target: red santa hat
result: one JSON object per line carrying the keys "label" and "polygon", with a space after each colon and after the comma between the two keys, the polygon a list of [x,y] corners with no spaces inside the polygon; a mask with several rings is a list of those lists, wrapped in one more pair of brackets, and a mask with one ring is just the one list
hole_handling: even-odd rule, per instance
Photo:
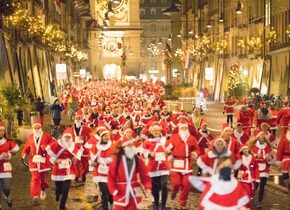
{"label": "red santa hat", "polygon": [[152,132],[152,131],[157,129],[158,130],[162,130],[162,127],[157,123],[153,123],[155,124],[151,125],[149,129],[150,133]]}
{"label": "red santa hat", "polygon": [[268,126],[267,127],[269,128],[270,127],[268,123],[264,122],[262,123],[261,123],[260,127]]}
{"label": "red santa hat", "polygon": [[265,106],[265,102],[263,101],[261,101],[260,104],[260,106]]}
{"label": "red santa hat", "polygon": [[105,129],[101,129],[100,131],[99,129],[99,136],[101,137],[107,134],[110,134],[109,130]]}
{"label": "red santa hat", "polygon": [[216,140],[215,138],[213,145],[216,146],[218,142],[222,142],[225,146],[226,144],[226,143],[224,139],[222,138],[217,138]]}
{"label": "red santa hat", "polygon": [[245,145],[241,145],[239,152],[241,152],[245,149],[249,149],[249,147],[248,146],[244,144]]}
{"label": "red santa hat", "polygon": [[178,127],[181,128],[186,127],[184,128],[188,128],[188,122],[185,120],[180,120],[179,124],[178,122]]}
{"label": "red santa hat", "polygon": [[204,120],[201,124],[201,126],[206,125],[208,125],[206,121]]}
{"label": "red santa hat", "polygon": [[68,129],[64,130],[64,131],[62,135],[63,137],[68,136],[72,138],[72,135],[69,129]]}
{"label": "red santa hat", "polygon": [[78,116],[82,116],[83,112],[82,114],[82,109],[81,111],[80,109],[75,112],[75,117]]}
{"label": "red santa hat", "polygon": [[32,126],[33,128],[38,125],[41,126],[42,126],[39,120],[35,120],[32,122]]}
{"label": "red santa hat", "polygon": [[222,135],[225,131],[229,129],[232,130],[228,123],[223,123],[222,126],[221,131],[221,133]]}
{"label": "red santa hat", "polygon": [[101,121],[99,122],[98,123],[98,127],[97,125],[96,131],[99,132],[101,130],[108,129],[108,128],[105,124],[105,123]]}
{"label": "red santa hat", "polygon": [[236,125],[236,127],[241,126],[242,126],[244,125],[240,122],[239,121]]}
{"label": "red santa hat", "polygon": [[4,121],[0,121],[0,128],[5,128],[5,126]]}
{"label": "red santa hat", "polygon": [[288,101],[284,101],[283,104],[284,106],[288,106],[289,102],[288,104]]}

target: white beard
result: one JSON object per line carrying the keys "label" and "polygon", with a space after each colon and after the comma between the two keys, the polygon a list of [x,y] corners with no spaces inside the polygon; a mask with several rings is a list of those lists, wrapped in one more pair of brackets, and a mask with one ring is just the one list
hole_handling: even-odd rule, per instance
{"label": "white beard", "polygon": [[290,131],[287,131],[286,134],[286,138],[289,142],[290,140]]}
{"label": "white beard", "polygon": [[186,141],[189,136],[189,131],[179,131],[179,134],[182,140],[182,141]]}
{"label": "white beard", "polygon": [[40,128],[38,131],[33,131],[34,136],[37,138],[41,136],[43,132],[42,131]]}
{"label": "white beard", "polygon": [[128,158],[133,159],[134,155],[135,157],[136,152],[136,148],[134,147],[125,147],[124,150],[125,156]]}

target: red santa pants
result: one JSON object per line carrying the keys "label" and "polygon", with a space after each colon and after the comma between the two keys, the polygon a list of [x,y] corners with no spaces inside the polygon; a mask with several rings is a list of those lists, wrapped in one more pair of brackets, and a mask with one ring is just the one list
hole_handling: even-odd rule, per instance
{"label": "red santa pants", "polygon": [[76,177],[79,178],[85,178],[85,177],[89,170],[88,157],[81,157],[81,160],[80,161],[76,161],[75,165],[76,173]]}
{"label": "red santa pants", "polygon": [[170,181],[171,189],[173,193],[179,193],[177,192],[181,189],[179,204],[182,206],[186,206],[187,200],[191,187],[191,185],[188,178],[191,174],[192,173],[187,174],[183,174],[180,172],[171,172],[170,177]]}
{"label": "red santa pants", "polygon": [[126,207],[122,206],[114,205],[114,210],[137,210],[137,208],[133,198],[130,198],[129,203]]}
{"label": "red santa pants", "polygon": [[250,208],[248,207],[251,207],[252,203],[252,199],[254,198],[256,190],[256,188],[254,184],[255,183],[251,183],[241,182],[241,184],[247,193],[251,200],[250,200],[246,206],[246,207]]}
{"label": "red santa pants", "polygon": [[31,177],[30,188],[31,196],[32,198],[36,196],[39,197],[42,189],[43,190],[44,190],[49,187],[48,183],[46,181],[46,172],[31,171]]}

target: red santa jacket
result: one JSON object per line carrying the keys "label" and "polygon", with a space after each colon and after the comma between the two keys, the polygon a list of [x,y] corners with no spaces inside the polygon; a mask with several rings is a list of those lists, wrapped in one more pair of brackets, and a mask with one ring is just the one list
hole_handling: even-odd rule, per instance
{"label": "red santa jacket", "polygon": [[42,172],[51,170],[49,161],[47,157],[47,153],[45,149],[47,145],[54,141],[51,135],[47,133],[42,133],[37,144],[34,134],[29,135],[24,146],[22,150],[22,157],[29,155],[29,170],[31,171],[35,171]]}
{"label": "red santa jacket", "polygon": [[247,109],[246,111],[240,110],[237,115],[237,123],[242,123],[244,129],[245,128],[250,128],[252,126],[254,118],[255,113],[254,112],[252,109]]}
{"label": "red santa jacket", "polygon": [[138,209],[138,204],[140,204],[142,199],[142,190],[140,186],[139,179],[143,186],[147,189],[151,189],[151,180],[148,174],[147,169],[143,160],[135,156],[131,170],[128,169],[126,157],[122,154],[118,167],[117,164],[117,156],[113,157],[113,161],[109,170],[108,177],[108,186],[109,192],[113,195],[114,205],[126,207],[129,203],[131,197],[133,199]]}
{"label": "red santa jacket", "polygon": [[278,145],[277,154],[277,159],[278,163],[285,163],[290,161],[290,131],[287,131],[281,138],[281,139]]}
{"label": "red santa jacket", "polygon": [[90,158],[89,162],[91,166],[93,164],[94,171],[93,174],[93,181],[94,183],[103,182],[108,182],[107,176],[109,171],[109,167],[113,160],[112,141],[108,141],[107,144],[101,144],[100,140],[95,146],[91,148],[90,153]]}
{"label": "red santa jacket", "polygon": [[[265,134],[266,139],[270,142],[273,143],[275,143],[276,139],[268,130]],[[255,130],[254,133],[255,137],[256,136],[261,132],[264,132],[260,130]]]}
{"label": "red santa jacket", "polygon": [[173,155],[173,162],[172,166],[171,171],[186,173],[191,173],[192,171],[192,167],[193,163],[192,156],[191,158],[192,153],[196,153],[197,156],[201,154],[197,141],[194,136],[193,136],[189,134],[187,138],[183,139],[181,137],[178,133],[172,135],[166,145],[166,149],[171,151],[172,157]]}
{"label": "red santa jacket", "polygon": [[234,113],[234,109],[235,101],[231,99],[232,100],[228,100],[225,102],[224,109],[226,115],[233,115]]}
{"label": "red santa jacket", "polygon": [[277,119],[278,115],[278,111],[274,109],[275,110],[271,110],[272,118],[269,123],[270,127],[270,130],[274,130],[278,129],[278,121]]}
{"label": "red santa jacket", "polygon": [[101,140],[100,136],[96,134],[93,135],[92,134],[86,143],[85,143],[84,147],[88,150],[89,150],[97,144],[99,140]]}
{"label": "red santa jacket", "polygon": [[110,126],[112,130],[119,130],[124,124],[127,120],[127,119],[120,115],[116,115],[118,116],[112,116],[112,119],[110,123]]}
{"label": "red santa jacket", "polygon": [[[165,153],[165,149],[164,147],[166,142],[166,138],[159,137],[157,138],[150,138],[146,141],[143,144],[143,152],[145,156],[149,159],[147,164],[147,168],[149,172],[149,176],[152,177],[160,176],[165,175],[169,175],[169,168],[168,163],[167,156]],[[155,156],[151,157],[151,153],[155,153]]]}
{"label": "red santa jacket", "polygon": [[[78,136],[77,134],[74,126],[71,127],[66,129],[66,133],[67,132],[71,133],[73,139],[75,143],[80,144],[82,146],[84,146],[90,137],[92,130],[91,128],[85,125],[82,125],[79,131]],[[86,150],[84,150],[83,155],[83,157],[88,157],[88,151]]]}
{"label": "red santa jacket", "polygon": [[235,157],[231,152],[232,151],[226,151],[224,154],[218,155],[211,150],[208,151],[208,152],[203,155],[200,156],[197,160],[197,165],[202,169],[202,173],[204,174],[213,175],[217,172],[216,169],[219,157],[230,157],[235,165],[234,169],[238,169],[240,167],[241,163],[241,161],[237,161]]}
{"label": "red santa jacket", "polygon": [[260,175],[260,177],[269,177],[269,174],[270,164],[273,159],[272,150],[271,146],[266,143],[262,144],[261,144],[257,141],[253,147],[251,149],[252,152],[255,157],[256,157],[258,164]]}
{"label": "red santa jacket", "polygon": [[130,116],[131,116],[133,123],[135,129],[138,125],[141,118],[141,115],[142,111],[140,110],[133,110]]}
{"label": "red santa jacket", "polygon": [[140,125],[138,126],[144,127],[151,121],[152,117],[151,115],[149,116],[147,116],[143,115],[140,120],[138,124]]}
{"label": "red santa jacket", "polygon": [[52,169],[51,178],[53,181],[57,181],[74,180],[75,178],[75,167],[73,163],[74,159],[79,160],[80,160],[84,149],[77,144],[73,142],[70,145],[66,146],[62,144],[61,140],[57,140],[59,141],[55,141],[48,145],[45,149],[47,152],[49,159],[49,160],[53,165]]}
{"label": "red santa jacket", "polygon": [[0,179],[5,178],[12,178],[12,173],[11,175],[12,167],[12,166],[10,162],[11,154],[15,154],[19,149],[19,146],[13,141],[4,137],[1,139],[0,140],[0,154],[4,153],[7,153],[9,157],[9,159],[5,159],[0,155]]}
{"label": "red santa jacket", "polygon": [[248,156],[242,155],[241,158],[242,164],[238,172],[238,177],[239,181],[247,183],[259,182],[260,180],[259,170],[258,163],[254,155],[250,154]]}
{"label": "red santa jacket", "polygon": [[280,109],[278,113],[277,120],[278,123],[280,124],[282,128],[287,128],[287,127],[290,122],[290,107],[283,107],[285,108]]}
{"label": "red santa jacket", "polygon": [[108,114],[104,113],[100,118],[100,120],[104,122],[105,125],[109,128],[111,128],[110,123],[111,125],[111,121],[113,120],[113,118],[111,114]]}
{"label": "red santa jacket", "polygon": [[246,143],[249,139],[249,137],[247,133],[243,131],[240,133],[235,130],[232,135],[237,141],[240,145],[245,144],[246,144]]}
{"label": "red santa jacket", "polygon": [[246,206],[246,205],[250,200],[245,190],[241,184],[234,177],[229,181],[223,181],[219,179],[219,173],[211,177],[197,177],[191,176],[189,179],[193,186],[202,192],[199,202],[200,206],[200,209],[205,210],[211,209],[218,210],[236,210],[241,209]]}
{"label": "red santa jacket", "polygon": [[159,98],[160,99],[154,99],[152,102],[152,107],[155,108],[156,108],[158,105],[161,111],[165,105],[165,104],[164,100]]}
{"label": "red santa jacket", "polygon": [[170,113],[169,113],[166,115],[162,113],[160,114],[160,118],[164,120],[165,120],[170,126],[173,120],[172,119],[172,117]]}
{"label": "red santa jacket", "polygon": [[210,143],[214,138],[209,132],[208,130],[205,132],[204,133],[201,129],[197,132],[198,136],[198,143],[201,153],[201,155],[205,154],[205,150],[209,147]]}

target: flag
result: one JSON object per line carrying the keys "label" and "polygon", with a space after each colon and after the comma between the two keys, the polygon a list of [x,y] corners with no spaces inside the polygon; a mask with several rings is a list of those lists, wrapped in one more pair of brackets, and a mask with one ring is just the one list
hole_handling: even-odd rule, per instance
{"label": "flag", "polygon": [[61,14],[61,4],[60,0],[54,0],[55,9],[58,14]]}

